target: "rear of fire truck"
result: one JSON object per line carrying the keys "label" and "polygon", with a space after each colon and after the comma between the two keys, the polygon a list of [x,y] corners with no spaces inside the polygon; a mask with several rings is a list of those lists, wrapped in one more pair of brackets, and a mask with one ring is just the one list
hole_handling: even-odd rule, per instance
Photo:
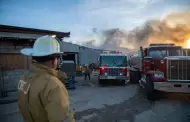
{"label": "rear of fire truck", "polygon": [[175,46],[174,44],[151,44],[148,48],[142,49],[142,47],[138,54],[139,60],[139,62],[141,67],[139,67],[139,71],[141,75],[140,79],[139,77],[139,82],[142,87],[145,90],[147,98],[150,100],[155,100],[159,98],[163,95],[160,91],[167,92],[189,93],[190,93],[190,75],[187,73],[190,72],[190,56],[183,56],[183,48],[179,46]]}
{"label": "rear of fire truck", "polygon": [[126,54],[122,54],[121,52],[109,52],[107,51],[102,54],[100,54],[99,61],[99,77],[98,75],[99,80],[99,84],[105,84],[109,82],[110,81],[114,81],[119,82],[124,85],[126,83],[127,77],[127,65],[128,61],[127,63],[128,58]]}

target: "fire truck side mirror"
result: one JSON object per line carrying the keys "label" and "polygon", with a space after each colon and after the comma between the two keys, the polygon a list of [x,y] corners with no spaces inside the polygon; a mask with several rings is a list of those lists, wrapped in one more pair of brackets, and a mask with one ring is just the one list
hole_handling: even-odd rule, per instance
{"label": "fire truck side mirror", "polygon": [[138,58],[141,59],[142,59],[142,53],[139,49],[138,54]]}

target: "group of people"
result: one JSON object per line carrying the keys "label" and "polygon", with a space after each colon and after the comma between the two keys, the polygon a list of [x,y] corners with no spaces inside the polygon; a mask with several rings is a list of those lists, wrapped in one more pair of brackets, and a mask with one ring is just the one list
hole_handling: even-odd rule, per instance
{"label": "group of people", "polygon": [[[58,61],[62,53],[60,50],[60,45],[58,41],[54,38],[50,36],[42,36],[37,39],[34,44],[32,48],[25,48],[21,50],[21,54],[32,57],[33,61],[31,68],[27,71],[24,74],[20,79],[18,85],[18,103],[21,114],[23,118],[24,122],[74,122],[76,121],[73,113],[70,109],[68,94],[67,90],[61,81],[62,80],[67,79],[65,74],[63,75],[60,75],[57,69],[59,65]],[[88,73],[88,68],[86,71],[86,76],[90,76]],[[61,78],[60,76],[65,76]]]}

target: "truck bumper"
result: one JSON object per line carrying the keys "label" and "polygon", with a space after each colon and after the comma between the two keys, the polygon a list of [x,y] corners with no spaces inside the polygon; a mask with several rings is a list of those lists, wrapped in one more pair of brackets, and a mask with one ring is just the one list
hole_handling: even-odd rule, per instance
{"label": "truck bumper", "polygon": [[99,76],[99,79],[104,80],[126,80],[128,78],[125,76]]}
{"label": "truck bumper", "polygon": [[174,82],[166,81],[164,82],[154,82],[154,89],[157,90],[166,92],[170,92],[183,93],[190,93],[190,81],[186,82]]}

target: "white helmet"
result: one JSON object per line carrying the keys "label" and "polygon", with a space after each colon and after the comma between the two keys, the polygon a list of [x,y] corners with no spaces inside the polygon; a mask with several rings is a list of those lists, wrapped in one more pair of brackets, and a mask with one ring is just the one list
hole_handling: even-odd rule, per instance
{"label": "white helmet", "polygon": [[43,37],[39,37],[35,42],[33,46],[33,48],[25,48],[20,51],[23,55],[32,56],[40,56],[38,57],[52,55],[57,54],[61,54],[64,52],[60,52],[60,45],[56,39],[50,36],[41,36]]}

